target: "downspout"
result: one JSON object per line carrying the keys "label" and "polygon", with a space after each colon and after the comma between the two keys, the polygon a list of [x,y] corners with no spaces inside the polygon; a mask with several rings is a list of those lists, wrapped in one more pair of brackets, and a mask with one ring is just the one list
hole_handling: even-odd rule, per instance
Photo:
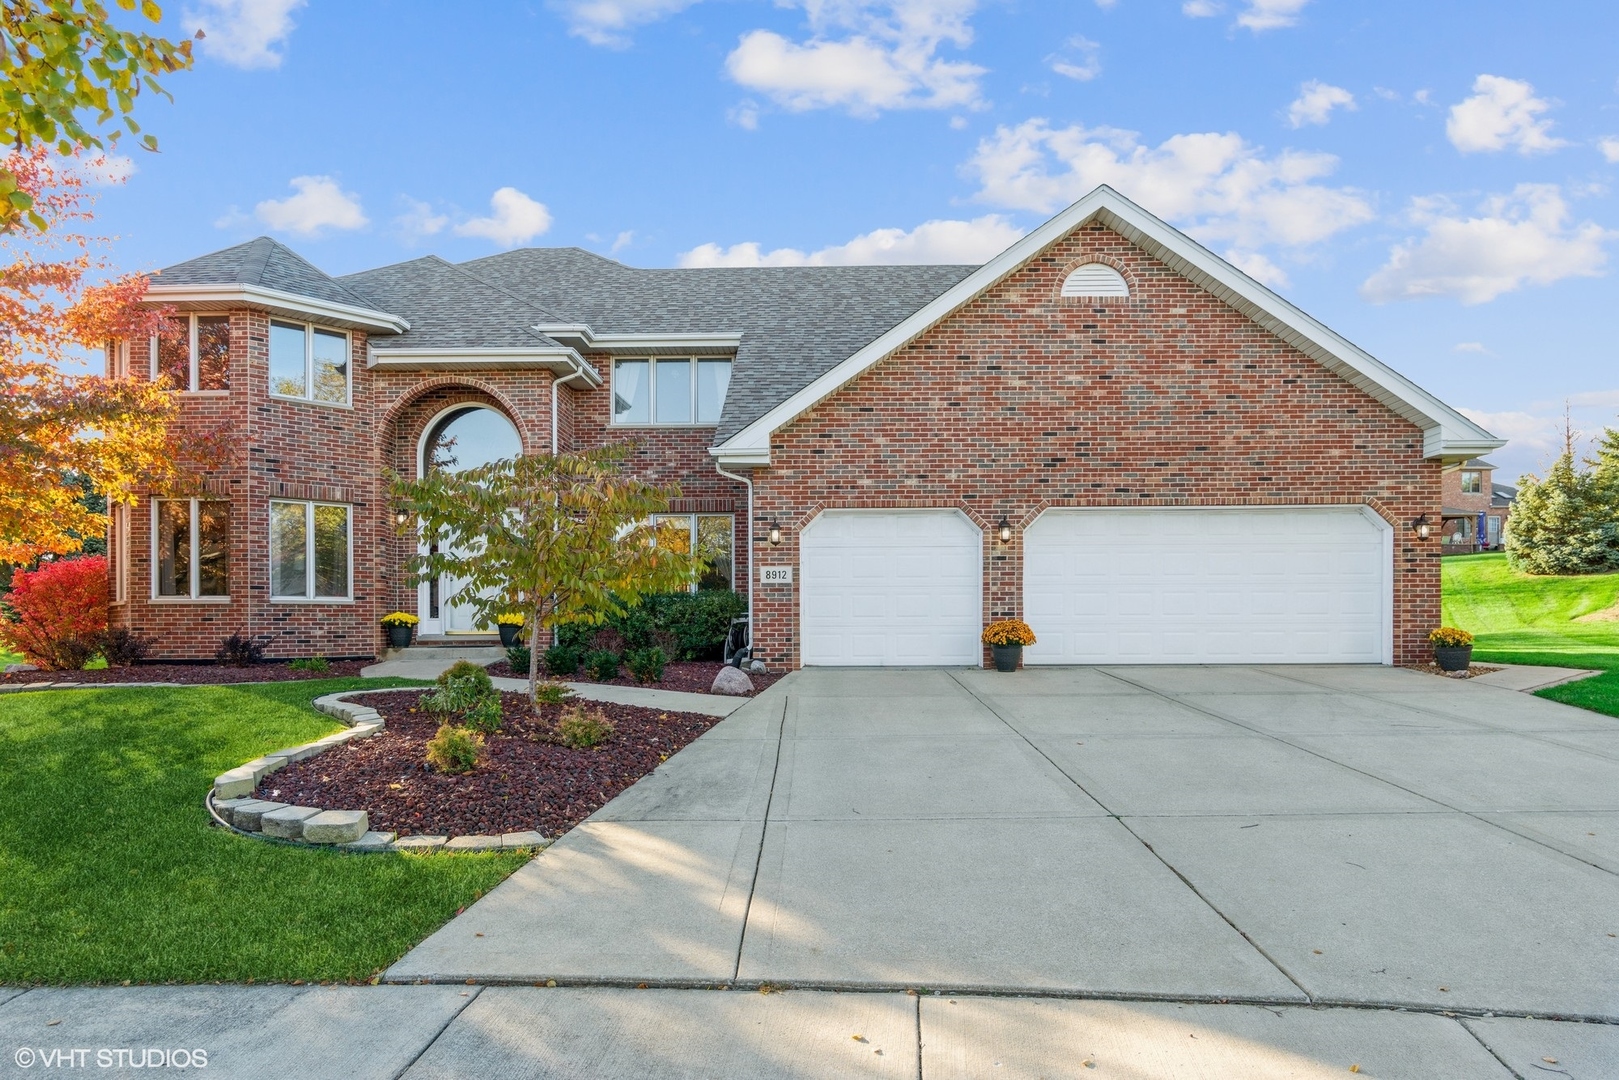
{"label": "downspout", "polygon": [[554,373],[550,397],[550,419],[551,453],[554,458],[559,452],[559,421],[558,388],[583,375],[585,370],[582,361],[570,361],[575,369],[570,374],[558,379]]}
{"label": "downspout", "polygon": [[747,592],[748,597],[749,640],[750,656],[755,631],[754,610],[755,553],[754,548],[754,491],[751,477],[728,472],[716,460],[715,467],[718,474],[742,483],[747,487],[747,542],[749,585]]}

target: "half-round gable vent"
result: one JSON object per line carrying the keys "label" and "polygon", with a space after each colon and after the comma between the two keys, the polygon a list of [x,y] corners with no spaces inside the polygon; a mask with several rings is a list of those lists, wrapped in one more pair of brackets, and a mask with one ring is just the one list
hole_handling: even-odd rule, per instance
{"label": "half-round gable vent", "polygon": [[1129,285],[1119,272],[1104,263],[1087,263],[1073,270],[1064,281],[1061,293],[1062,297],[1129,297]]}

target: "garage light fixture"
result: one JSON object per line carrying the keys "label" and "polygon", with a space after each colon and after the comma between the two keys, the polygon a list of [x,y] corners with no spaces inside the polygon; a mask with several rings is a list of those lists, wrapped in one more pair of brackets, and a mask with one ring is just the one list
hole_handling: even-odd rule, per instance
{"label": "garage light fixture", "polygon": [[1432,527],[1426,511],[1410,523],[1410,527],[1416,535],[1418,540],[1428,540],[1432,533]]}
{"label": "garage light fixture", "polygon": [[767,538],[770,546],[774,547],[780,545],[782,541],[782,534],[779,526],[775,519],[771,520]]}
{"label": "garage light fixture", "polygon": [[997,533],[998,539],[1001,544],[1005,544],[1009,543],[1012,537],[1012,526],[1004,513],[997,527]]}

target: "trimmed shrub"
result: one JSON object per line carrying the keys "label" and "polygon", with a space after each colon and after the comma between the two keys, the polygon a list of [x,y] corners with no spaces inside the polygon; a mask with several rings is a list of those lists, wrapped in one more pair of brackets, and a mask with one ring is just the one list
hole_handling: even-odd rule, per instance
{"label": "trimmed shrub", "polygon": [[614,733],[613,725],[608,721],[600,708],[587,708],[577,704],[565,710],[558,719],[555,730],[556,741],[562,745],[574,749],[589,749],[606,742]]}
{"label": "trimmed shrub", "polygon": [[98,645],[98,651],[111,667],[127,667],[136,665],[145,659],[153,643],[153,639],[142,636],[126,628],[119,627],[109,629],[101,635]]}
{"label": "trimmed shrub", "polygon": [[42,563],[36,570],[15,570],[6,603],[13,617],[0,621],[0,644],[23,654],[28,661],[46,670],[80,670],[98,650],[107,627],[108,590],[106,558],[99,556],[58,560]]}
{"label": "trimmed shrub", "polygon": [[556,682],[538,682],[535,688],[535,694],[537,701],[541,704],[560,704],[572,696],[573,691],[564,684]]}
{"label": "trimmed shrub", "polygon": [[503,720],[500,698],[493,694],[479,701],[465,712],[463,722],[468,729],[485,735],[492,734],[500,730]]}
{"label": "trimmed shrub", "polygon": [[330,671],[330,664],[322,655],[313,657],[293,660],[288,665],[291,670],[303,672],[318,673],[324,673]]}
{"label": "trimmed shrub", "polygon": [[434,689],[423,695],[422,704],[431,712],[446,714],[465,714],[487,699],[497,697],[489,675],[483,666],[461,659],[436,678]]}
{"label": "trimmed shrub", "polygon": [[515,645],[506,650],[506,661],[514,672],[525,673],[529,670],[532,657],[530,648],[522,645]]}
{"label": "trimmed shrub", "polygon": [[541,657],[546,671],[551,677],[563,677],[575,675],[579,668],[581,660],[580,650],[574,647],[557,644],[547,649]]}
{"label": "trimmed shrub", "polygon": [[667,661],[667,655],[660,646],[653,646],[646,648],[631,650],[625,656],[624,660],[631,673],[639,682],[646,683],[656,682],[662,679]]}
{"label": "trimmed shrub", "polygon": [[476,766],[481,755],[484,741],[482,736],[446,723],[441,725],[434,737],[426,745],[426,761],[433,768],[446,774],[458,774],[472,771]]}
{"label": "trimmed shrub", "polygon": [[215,655],[216,663],[225,666],[244,667],[256,665],[264,662],[268,637],[261,638],[253,637],[238,631],[222,641]]}
{"label": "trimmed shrub", "polygon": [[596,680],[606,682],[618,677],[620,665],[620,659],[615,653],[605,650],[589,652],[584,661],[587,673]]}
{"label": "trimmed shrub", "polygon": [[[728,590],[703,590],[695,593],[685,592],[649,595],[622,615],[608,617],[602,624],[567,624],[557,628],[557,643],[583,652],[606,648],[621,654],[627,650],[659,646],[673,660],[716,660],[721,658],[732,619],[746,615],[746,597]],[[597,639],[605,628],[614,631],[622,642],[618,647]]]}

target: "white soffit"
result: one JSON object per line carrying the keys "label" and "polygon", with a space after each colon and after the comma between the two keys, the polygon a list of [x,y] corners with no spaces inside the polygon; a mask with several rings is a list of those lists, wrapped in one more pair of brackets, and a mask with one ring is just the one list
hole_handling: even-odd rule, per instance
{"label": "white soffit", "polygon": [[779,429],[1015,271],[1061,237],[1094,219],[1122,236],[1423,430],[1425,457],[1446,459],[1478,456],[1505,443],[1258,282],[1104,184],[1009,247],[996,257],[921,309],[708,452],[723,463],[746,467],[768,465],[770,433]]}
{"label": "white soffit", "polygon": [[246,284],[196,285],[167,285],[155,282],[148,287],[144,298],[147,302],[182,305],[188,310],[219,310],[246,305],[265,308],[274,313],[356,329],[386,333],[405,333],[411,326],[403,317],[372,309],[358,307]]}
{"label": "white soffit", "polygon": [[560,376],[582,376],[591,387],[600,387],[603,382],[599,372],[572,349],[541,349],[527,350],[491,349],[378,348],[370,348],[367,367],[396,370],[425,371],[457,370],[462,371],[539,368]]}

